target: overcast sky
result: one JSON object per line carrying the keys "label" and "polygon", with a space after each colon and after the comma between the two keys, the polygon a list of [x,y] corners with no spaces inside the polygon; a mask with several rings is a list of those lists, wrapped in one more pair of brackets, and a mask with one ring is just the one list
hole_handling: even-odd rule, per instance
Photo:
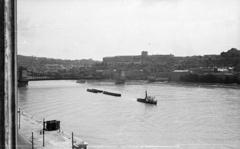
{"label": "overcast sky", "polygon": [[219,54],[223,51],[226,51],[233,47],[240,50],[240,0],[18,0],[17,4],[18,34],[18,54],[30,56],[69,59],[88,59],[101,60],[105,56],[128,55],[140,55],[142,51],[148,51],[149,55],[156,54],[172,54],[176,56],[215,54]]}

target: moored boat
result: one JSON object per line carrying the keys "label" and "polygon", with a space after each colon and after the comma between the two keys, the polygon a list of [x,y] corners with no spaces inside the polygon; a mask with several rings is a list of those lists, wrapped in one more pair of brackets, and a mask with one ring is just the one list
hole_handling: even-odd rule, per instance
{"label": "moored boat", "polygon": [[85,80],[77,80],[76,83],[85,83]]}
{"label": "moored boat", "polygon": [[137,98],[137,101],[140,102],[151,104],[157,104],[157,100],[155,100],[155,97],[151,96],[147,96],[147,92],[146,90],[146,94],[145,98]]}

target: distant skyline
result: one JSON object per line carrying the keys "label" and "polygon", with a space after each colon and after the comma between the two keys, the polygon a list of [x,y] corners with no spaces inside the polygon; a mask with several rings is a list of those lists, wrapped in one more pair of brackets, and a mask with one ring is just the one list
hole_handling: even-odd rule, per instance
{"label": "distant skyline", "polygon": [[102,60],[102,57],[122,55],[140,55],[142,51],[148,51],[149,55],[162,54],[172,54],[176,56],[191,56],[196,55],[219,54],[232,48],[240,49],[240,0],[18,0],[17,5],[18,54],[22,55],[76,60],[74,59],[85,59]]}

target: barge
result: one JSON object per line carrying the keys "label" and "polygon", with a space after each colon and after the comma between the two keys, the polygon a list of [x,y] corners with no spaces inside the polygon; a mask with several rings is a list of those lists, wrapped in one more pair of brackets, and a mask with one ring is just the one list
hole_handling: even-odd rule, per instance
{"label": "barge", "polygon": [[121,96],[121,94],[117,93],[110,92],[106,91],[104,91],[103,94],[114,96],[122,97]]}

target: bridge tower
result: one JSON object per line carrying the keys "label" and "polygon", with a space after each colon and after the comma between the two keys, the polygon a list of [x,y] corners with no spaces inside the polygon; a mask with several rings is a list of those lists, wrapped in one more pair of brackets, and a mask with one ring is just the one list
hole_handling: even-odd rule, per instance
{"label": "bridge tower", "polygon": [[24,87],[28,86],[28,78],[26,77],[28,77],[27,73],[27,69],[23,67],[19,67],[18,70],[18,81],[17,79],[18,83],[18,87]]}

